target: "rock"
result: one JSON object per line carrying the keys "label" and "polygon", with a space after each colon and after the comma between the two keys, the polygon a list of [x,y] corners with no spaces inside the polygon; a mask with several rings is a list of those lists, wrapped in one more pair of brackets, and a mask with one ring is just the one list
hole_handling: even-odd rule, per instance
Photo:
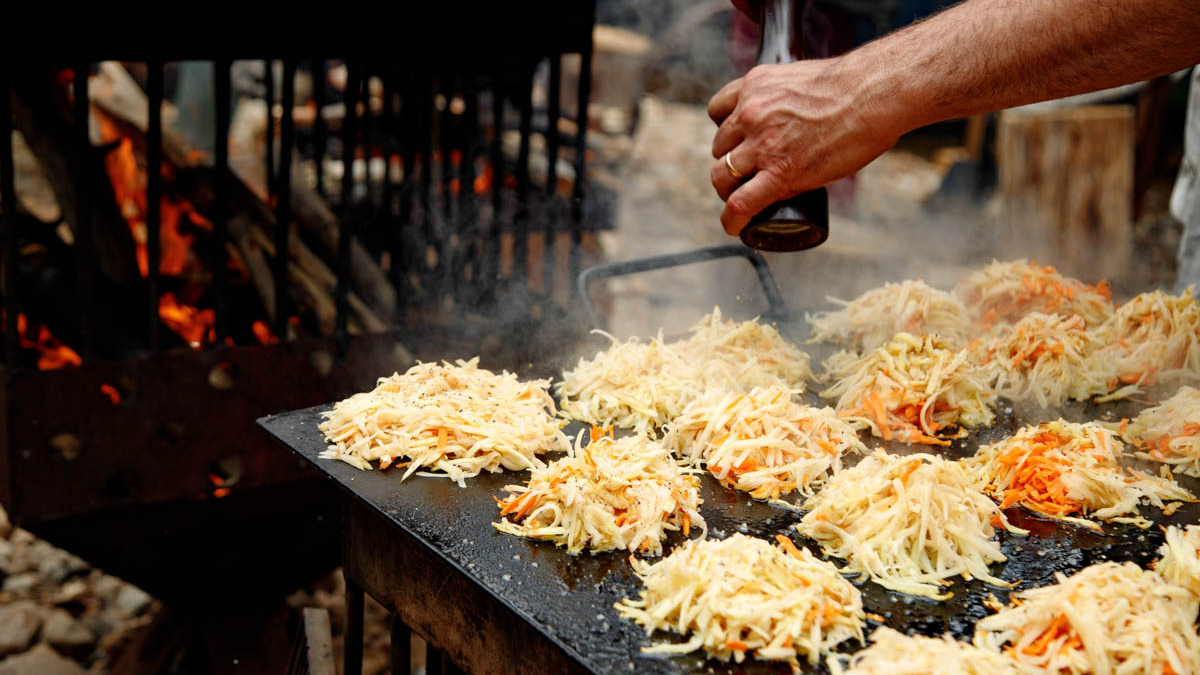
{"label": "rock", "polygon": [[88,586],[86,582],[80,579],[73,579],[63,584],[53,596],[52,601],[56,604],[63,604],[82,601],[88,594]]}
{"label": "rock", "polygon": [[42,623],[42,640],[64,653],[76,656],[85,656],[91,652],[96,642],[96,637],[89,629],[77,620],[69,613],[61,609],[55,609],[50,611]]}
{"label": "rock", "polygon": [[0,538],[7,538],[9,534],[12,530],[12,526],[6,512],[2,506],[0,506]]}
{"label": "rock", "polygon": [[51,648],[43,644],[39,644],[33,649],[26,653],[10,657],[0,662],[0,675],[87,675],[87,671],[75,662],[60,655]]}
{"label": "rock", "polygon": [[38,562],[38,570],[40,574],[57,584],[61,583],[72,576],[86,572],[90,569],[89,564],[76,556],[59,549],[52,549],[52,552],[46,554]]}
{"label": "rock", "polygon": [[25,651],[31,644],[41,624],[41,615],[36,604],[27,600],[21,600],[0,608],[0,656]]}
{"label": "rock", "polygon": [[19,596],[27,594],[34,590],[39,581],[38,575],[33,572],[25,572],[7,577],[4,582],[2,590]]}
{"label": "rock", "polygon": [[94,580],[92,586],[95,593],[106,602],[114,602],[123,585],[122,581],[109,575],[102,574]]}
{"label": "rock", "polygon": [[115,601],[115,605],[130,616],[136,616],[142,613],[149,605],[153,599],[150,595],[135,586],[126,584],[119,592],[116,597]]}

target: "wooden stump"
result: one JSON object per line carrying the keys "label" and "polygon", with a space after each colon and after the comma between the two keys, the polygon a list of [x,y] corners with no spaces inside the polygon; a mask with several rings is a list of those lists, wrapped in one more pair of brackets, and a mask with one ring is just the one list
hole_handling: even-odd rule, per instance
{"label": "wooden stump", "polygon": [[1132,250],[1132,217],[1134,174],[1135,112],[1131,106],[1101,106],[1040,110],[1014,110],[1000,114],[996,150],[999,172],[999,191],[1009,255],[1019,255],[1057,266],[1064,272],[1092,281],[1104,278],[1118,280],[1126,274]]}

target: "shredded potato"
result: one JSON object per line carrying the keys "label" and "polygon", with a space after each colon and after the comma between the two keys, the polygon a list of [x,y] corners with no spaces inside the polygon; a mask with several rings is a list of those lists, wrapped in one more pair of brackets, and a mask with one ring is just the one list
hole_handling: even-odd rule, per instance
{"label": "shredded potato", "polygon": [[1146,528],[1151,522],[1137,515],[1139,500],[1144,499],[1161,509],[1165,508],[1164,500],[1173,499],[1191,500],[1192,495],[1171,480],[1120,467],[1118,460],[1124,446],[1114,432],[1094,422],[1082,424],[1059,420],[1025,427],[1005,440],[980,447],[974,456],[963,460],[978,476],[984,491],[1000,501],[1001,508],[1019,505],[1041,515],[1098,530],[1100,525],[1081,516],[1090,516],[1103,521],[1130,523]]}
{"label": "shredded potato", "polygon": [[843,572],[860,574],[889,589],[940,600],[952,597],[952,593],[938,591],[954,577],[977,578],[995,586],[1007,587],[1012,585],[990,574],[987,565],[1007,560],[994,538],[997,526],[1022,536],[1026,532],[1009,524],[997,505],[975,487],[972,477],[960,463],[927,454],[896,456],[878,450],[855,466],[830,477],[824,488],[801,506],[808,512],[795,527],[801,533],[819,542],[825,554],[849,561]]}
{"label": "shredded potato", "polygon": [[1170,464],[1176,473],[1200,478],[1200,391],[1185,385],[1173,396],[1162,403],[1144,410],[1120,431],[1124,439],[1142,450],[1136,457]]}
{"label": "shredded potato", "polygon": [[566,423],[556,418],[554,402],[547,391],[547,380],[523,382],[506,371],[498,375],[478,367],[478,358],[453,364],[420,363],[404,373],[381,378],[373,391],[356,394],[336,404],[319,426],[331,446],[320,456],[340,460],[363,470],[371,469],[370,461],[378,460],[380,468],[407,466],[403,480],[425,467],[439,473],[423,472],[419,475],[445,476],[464,486],[464,479],[476,476],[482,471],[518,470],[545,466],[536,454],[567,449],[569,442],[560,429]]}
{"label": "shredded potato", "polygon": [[1062,406],[1068,399],[1081,400],[1108,393],[1110,381],[1116,374],[1113,368],[1092,355],[1103,345],[1087,329],[1083,317],[1076,315],[1066,317],[1032,312],[1013,325],[1000,329],[989,338],[973,343],[971,351],[987,373],[997,394],[1015,400],[1032,400],[1044,408]]}
{"label": "shredded potato", "polygon": [[706,532],[706,524],[700,513],[699,478],[680,467],[660,444],[639,435],[620,439],[598,435],[594,429],[592,442],[582,448],[582,433],[570,454],[540,469],[534,469],[526,486],[506,486],[510,498],[499,501],[501,521],[493,524],[498,530],[513,535],[552,541],[574,555],[587,548],[594,551],[629,550],[657,556],[662,554],[662,541],[668,531],[682,531],[686,537],[694,524]]}
{"label": "shredded potato", "polygon": [[793,401],[789,390],[775,385],[745,393],[719,389],[711,390],[687,406],[681,415],[671,422],[662,443],[691,465],[705,464],[710,472],[724,484],[759,499],[776,498],[797,489],[806,495],[829,472],[836,472],[842,469],[841,455],[849,451],[865,453],[866,448],[857,437],[855,428],[837,416],[831,408],[816,408]]}
{"label": "shredded potato", "polygon": [[1003,651],[1027,672],[1100,675],[1117,673],[1192,674],[1200,672],[1200,637],[1195,628],[1198,600],[1183,589],[1164,582],[1159,576],[1132,563],[1106,563],[1089,566],[1068,578],[1056,573],[1057,584],[1016,593],[1014,604],[978,622],[973,643],[986,650]]}
{"label": "shredded potato", "polygon": [[1023,259],[1009,262],[993,262],[963,280],[954,290],[954,294],[961,299],[985,328],[995,325],[1016,322],[1030,312],[1037,312],[1064,316],[1081,315],[1090,328],[1099,325],[1112,315],[1111,290],[1106,280],[1093,286],[1059,273],[1052,267],[1044,266]]}
{"label": "shredded potato", "polygon": [[1160,558],[1153,566],[1154,570],[1162,576],[1167,582],[1184,588],[1200,599],[1200,525],[1190,525],[1185,528],[1170,525],[1165,532],[1165,542],[1159,549]]}
{"label": "shredded potato", "polygon": [[811,379],[808,355],[783,339],[775,329],[754,320],[742,322],[722,321],[719,308],[693,326],[691,338],[664,344],[661,335],[647,344],[634,339],[622,343],[611,337],[612,345],[591,359],[580,359],[575,369],[564,373],[563,380],[554,386],[565,415],[593,425],[632,429],[639,434],[654,437],[662,426],[679,415],[686,405],[708,389],[717,387],[744,390],[759,386],[777,385],[802,391],[806,380]]}
{"label": "shredded potato", "polygon": [[838,399],[836,407],[840,415],[868,426],[873,435],[889,440],[894,437],[904,442],[949,445],[947,438],[961,438],[967,433],[963,427],[989,426],[994,418],[995,393],[987,383],[984,371],[969,358],[969,351],[955,349],[949,343],[934,335],[915,336],[898,332],[891,341],[862,357],[841,351],[827,360],[828,375],[837,381],[820,396]]}
{"label": "shredded potato", "polygon": [[971,317],[963,303],[947,292],[929,286],[920,280],[910,280],[899,283],[886,283],[883,287],[870,290],[850,302],[829,298],[833,302],[842,305],[842,309],[805,316],[812,327],[811,342],[830,342],[848,344],[853,351],[869,351],[889,341],[896,332],[935,333],[954,344],[964,347],[971,329]]}
{"label": "shredded potato", "polygon": [[833,675],[996,675],[1021,675],[1021,671],[1013,661],[996,652],[985,650],[968,643],[958,641],[947,635],[940,638],[934,638],[917,635],[909,636],[883,625],[870,635],[871,646],[851,656],[848,665],[844,667],[836,654],[827,660]]}
{"label": "shredded potato", "polygon": [[798,670],[798,656],[813,664],[839,644],[852,638],[862,642],[865,617],[860,592],[842,577],[833,565],[817,558],[807,550],[798,548],[786,537],[778,535],[778,548],[756,538],[735,534],[725,540],[688,541],[654,565],[631,559],[634,570],[645,586],[638,600],[625,599],[615,605],[620,615],[644,627],[648,636],[658,629],[691,636],[682,644],[663,644],[642,648],[647,653],[680,654],[703,648],[711,657],[742,662],[749,654],[759,659],[785,661]]}
{"label": "shredded potato", "polygon": [[1178,296],[1157,291],[1140,294],[1119,307],[1112,317],[1096,329],[1096,337],[1106,344],[1097,354],[1112,363],[1117,373],[1111,384],[1114,389],[1119,382],[1128,385],[1107,398],[1112,399],[1127,396],[1138,391],[1139,385],[1150,385],[1157,381],[1180,382],[1200,379],[1200,307],[1190,287]]}

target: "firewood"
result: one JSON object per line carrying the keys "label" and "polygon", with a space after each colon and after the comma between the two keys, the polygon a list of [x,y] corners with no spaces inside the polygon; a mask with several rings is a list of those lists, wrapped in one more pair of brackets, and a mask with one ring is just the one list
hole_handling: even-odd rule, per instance
{"label": "firewood", "polygon": [[[128,127],[144,133],[146,119],[147,99],[138,85],[119,63],[108,62],[103,65],[97,78],[103,85],[89,88],[93,103]],[[351,248],[350,279],[352,288],[373,312],[373,318],[362,312],[355,313],[364,324],[388,326],[395,318],[396,294],[391,282],[360,243],[354,241]],[[294,169],[290,202],[294,221],[309,239],[318,245],[325,260],[335,261],[339,226],[338,220],[319,195],[305,186]],[[211,190],[211,170],[202,164],[202,157],[192,149],[182,135],[164,119],[163,128],[164,158],[178,169],[186,169],[196,183],[194,190],[206,182]],[[265,232],[274,233],[274,213],[267,207],[265,186],[253,185],[241,177],[232,174],[228,183],[230,190],[230,206],[233,212],[251,211]],[[193,203],[203,212],[207,212],[211,202],[202,195],[194,195]],[[144,152],[144,137],[138,133],[129,135],[134,139],[135,150]],[[299,238],[289,237],[289,251],[294,254],[298,251],[292,243]],[[310,258],[304,268],[313,270]],[[312,253],[307,247],[301,253]],[[362,302],[351,304],[364,307]]]}
{"label": "firewood", "polygon": [[127,224],[117,206],[104,166],[102,153],[96,152],[79,156],[71,107],[52,72],[36,68],[26,68],[13,71],[13,114],[15,124],[38,159],[76,241],[80,241],[79,230],[77,179],[85,180],[91,188],[91,210],[89,217],[93,258],[99,271],[118,286],[130,290],[139,285],[134,243]]}

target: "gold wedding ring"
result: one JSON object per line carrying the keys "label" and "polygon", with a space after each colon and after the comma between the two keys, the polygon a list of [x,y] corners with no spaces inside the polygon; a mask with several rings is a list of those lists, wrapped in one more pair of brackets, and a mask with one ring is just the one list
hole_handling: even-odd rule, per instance
{"label": "gold wedding ring", "polygon": [[735,169],[731,161],[732,150],[724,156],[724,161],[727,168],[732,177],[739,180],[743,179],[746,176]]}

